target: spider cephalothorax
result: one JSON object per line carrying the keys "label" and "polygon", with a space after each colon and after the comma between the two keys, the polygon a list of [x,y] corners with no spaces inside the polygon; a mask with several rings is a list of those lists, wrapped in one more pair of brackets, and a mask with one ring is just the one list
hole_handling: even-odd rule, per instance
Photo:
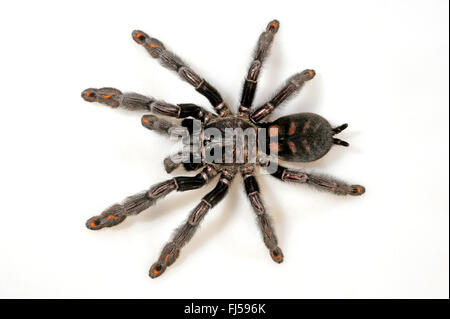
{"label": "spider cephalothorax", "polygon": [[[273,260],[278,263],[283,262],[283,256],[259,193],[259,188],[255,175],[255,166],[264,166],[271,175],[283,181],[309,184],[318,188],[342,195],[362,195],[365,191],[364,187],[359,185],[349,185],[338,180],[288,168],[278,165],[277,159],[296,162],[308,162],[316,160],[325,155],[333,145],[349,146],[348,143],[333,137],[346,128],[347,123],[334,128],[320,115],[309,113],[301,113],[282,117],[272,122],[262,122],[273,110],[315,76],[314,70],[306,70],[293,75],[272,99],[255,110],[250,110],[256,89],[258,76],[275,34],[279,28],[279,22],[275,20],[269,23],[265,31],[260,35],[244,85],[238,115],[233,115],[216,89],[192,70],[178,57],[166,49],[163,43],[141,31],[134,31],[132,35],[134,40],[145,48],[153,58],[159,59],[162,65],[178,73],[182,79],[194,86],[196,90],[207,98],[214,108],[215,113],[208,112],[202,107],[192,104],[171,104],[135,93],[125,93],[113,88],[87,89],[82,92],[82,96],[86,101],[103,103],[114,108],[123,107],[132,110],[144,110],[179,119],[183,119],[179,125],[153,115],[143,115],[142,126],[166,135],[175,131],[194,133],[195,123],[200,123],[199,153],[192,150],[187,155],[179,153],[164,160],[165,169],[169,173],[181,164],[176,160],[182,158],[185,170],[202,170],[197,175],[176,177],[152,186],[149,190],[126,198],[121,204],[115,204],[99,215],[89,219],[85,225],[90,229],[95,230],[119,224],[128,216],[140,213],[171,192],[192,190],[202,187],[217,175],[221,176],[214,189],[203,197],[199,204],[195,207],[184,224],[179,227],[170,242],[165,245],[158,259],[150,268],[149,275],[153,278],[160,276],[177,258],[181,249],[194,234],[205,214],[225,196],[234,177],[238,172],[242,175],[246,192],[253,208],[265,243]],[[247,131],[256,135],[255,143],[251,143],[246,139],[241,152],[236,146],[232,147],[231,161],[222,161],[227,155],[226,151],[211,161],[204,155],[212,150],[227,149],[227,143],[235,139],[226,137],[227,129]],[[219,143],[208,135],[210,131],[219,132],[220,137],[224,137]],[[254,154],[254,162],[250,158],[250,154]],[[259,134],[260,129],[268,134]],[[189,143],[193,143],[192,136]],[[240,155],[243,160],[238,161]]]}

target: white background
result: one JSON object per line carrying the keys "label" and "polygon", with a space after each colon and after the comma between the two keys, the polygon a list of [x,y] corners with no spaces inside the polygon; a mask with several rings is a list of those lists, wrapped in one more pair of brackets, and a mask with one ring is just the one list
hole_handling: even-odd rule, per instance
{"label": "white background", "polygon": [[[448,1],[228,1],[79,1],[70,3],[58,1],[17,1],[0,4],[1,164],[0,297],[107,297],[164,298],[448,298],[449,281],[448,112]],[[173,231],[213,184],[198,191],[172,194],[142,214],[128,219],[117,227],[94,232],[85,228],[84,221],[108,206],[169,177],[163,169],[162,161],[172,148],[169,140],[141,127],[139,113],[116,110],[83,101],[79,92],[88,87],[111,86],[154,96],[172,103],[191,102],[208,106],[207,100],[148,56],[147,52],[130,38],[132,30],[139,28],[158,38],[218,88],[228,103],[237,109],[242,84],[257,37],[273,17],[282,23],[260,78],[255,104],[263,103],[290,74],[313,67],[318,76],[274,115],[309,111],[323,115],[334,125],[350,123],[340,137],[351,144],[350,148],[334,147],[322,160],[303,166],[367,186],[367,193],[361,197],[339,197],[300,185],[288,185],[266,175],[260,177],[262,192],[286,259],[280,266],[271,260],[259,233],[251,207],[244,194],[241,177],[235,179],[228,197],[209,213],[191,242],[183,248],[180,258],[159,279],[151,280],[146,273]]]}

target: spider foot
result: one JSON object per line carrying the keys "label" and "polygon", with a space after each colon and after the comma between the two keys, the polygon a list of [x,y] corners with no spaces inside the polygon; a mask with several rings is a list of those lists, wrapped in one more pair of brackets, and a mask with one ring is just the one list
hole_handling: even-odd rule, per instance
{"label": "spider foot", "polygon": [[149,276],[153,279],[158,277],[163,274],[167,266],[158,262],[155,262],[151,267],[149,271]]}
{"label": "spider foot", "polygon": [[307,69],[300,73],[301,76],[303,76],[305,81],[308,81],[314,78],[316,74],[316,72],[315,71],[311,69]]}
{"label": "spider foot", "polygon": [[154,115],[150,114],[151,115],[143,115],[141,119],[141,123],[146,129],[153,130],[159,133],[164,134],[171,136],[171,135],[178,136],[187,136],[187,129],[177,125],[173,123],[162,118],[160,118]]}
{"label": "spider foot", "polygon": [[122,205],[116,204],[107,209],[101,214],[97,216],[92,217],[86,221],[86,227],[92,230],[98,230],[105,227],[111,227],[116,225],[122,222],[127,216],[121,215],[123,209]]}
{"label": "spider foot", "polygon": [[268,23],[267,28],[266,26],[266,31],[270,32],[274,34],[278,31],[279,27],[280,24],[278,20],[275,19]]}
{"label": "spider foot", "polygon": [[275,247],[277,248],[271,250],[270,253],[271,256],[273,260],[277,263],[282,263],[283,261],[284,256],[281,249],[279,247]]}
{"label": "spider foot", "polygon": [[123,94],[120,90],[113,88],[107,87],[102,88],[98,89],[93,88],[89,88],[85,90],[81,93],[81,97],[88,102],[98,102],[109,106],[113,108],[116,108],[120,106],[120,102]]}
{"label": "spider foot", "polygon": [[165,270],[168,266],[172,265],[178,257],[180,251],[177,247],[177,245],[173,242],[168,242],[170,243],[166,244],[162,251],[158,261],[154,263],[151,267],[149,271],[149,275],[151,278],[155,278],[160,276]]}
{"label": "spider foot", "polygon": [[351,185],[350,188],[349,194],[354,196],[358,196],[364,194],[365,192],[365,187],[364,187],[360,185]]}
{"label": "spider foot", "polygon": [[132,33],[132,38],[139,44],[144,46],[151,55],[154,58],[158,58],[165,49],[165,48],[162,42],[157,39],[150,37],[149,35],[142,31],[138,30],[134,30]]}

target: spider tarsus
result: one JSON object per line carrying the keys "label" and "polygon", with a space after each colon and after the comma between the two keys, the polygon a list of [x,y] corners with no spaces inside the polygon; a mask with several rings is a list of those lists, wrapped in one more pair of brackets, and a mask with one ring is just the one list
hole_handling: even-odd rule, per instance
{"label": "spider tarsus", "polygon": [[166,172],[170,174],[172,172],[181,165],[181,162],[174,162],[171,157],[171,156],[167,157],[166,157],[163,162],[164,166]]}
{"label": "spider tarsus", "polygon": [[269,32],[272,32],[274,34],[278,32],[280,24],[278,20],[274,19],[275,20],[270,21],[267,26],[266,30]]}
{"label": "spider tarsus", "polygon": [[91,230],[97,230],[101,229],[105,227],[111,227],[116,225],[122,222],[127,216],[122,215],[123,210],[123,206],[119,204],[115,204],[97,216],[92,217],[86,221],[86,227]]}
{"label": "spider tarsus", "polygon": [[361,185],[351,185],[349,194],[355,196],[359,196],[365,193],[365,187]]}
{"label": "spider tarsus", "polygon": [[162,275],[167,267],[164,265],[158,262],[152,265],[149,271],[149,276],[153,279],[158,277]]}
{"label": "spider tarsus", "polygon": [[91,102],[95,101],[95,95],[96,97],[95,89],[93,88],[89,88],[82,91],[81,96],[85,101]]}
{"label": "spider tarsus", "polygon": [[148,38],[148,35],[142,31],[140,30],[134,30],[132,33],[132,37],[134,41],[135,41],[139,44],[144,44],[146,39]]}
{"label": "spider tarsus", "polygon": [[279,264],[283,262],[284,258],[284,256],[282,251],[279,247],[275,247],[277,248],[270,250],[270,254],[272,258],[275,262]]}
{"label": "spider tarsus", "polygon": [[115,108],[120,106],[120,101],[122,96],[122,92],[117,89],[109,87],[103,87],[98,89],[94,88],[89,88],[81,92],[81,96],[85,101],[90,102],[98,102],[109,106]]}
{"label": "spider tarsus", "polygon": [[302,72],[302,74],[306,75],[306,76],[305,80],[308,81],[314,78],[316,74],[316,71],[312,69],[307,69]]}
{"label": "spider tarsus", "polygon": [[158,117],[152,114],[146,114],[148,115],[143,115],[141,119],[141,123],[144,127],[148,129],[153,130],[159,133],[168,135],[170,136],[171,134],[179,136],[185,136],[187,133],[187,129],[172,123],[172,122],[166,120]]}

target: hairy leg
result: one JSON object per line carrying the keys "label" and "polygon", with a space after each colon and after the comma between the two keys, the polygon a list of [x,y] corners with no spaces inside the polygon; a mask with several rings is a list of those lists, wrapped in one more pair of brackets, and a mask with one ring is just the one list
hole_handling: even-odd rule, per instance
{"label": "hairy leg", "polygon": [[167,173],[170,173],[180,166],[182,163],[188,161],[189,159],[186,155],[186,158],[181,150],[175,154],[168,156],[163,160],[163,164],[165,169]]}
{"label": "hairy leg", "polygon": [[295,74],[288,79],[286,84],[281,88],[271,100],[251,113],[250,117],[254,122],[258,122],[265,118],[268,115],[277,107],[290,96],[294,93],[301,89],[305,82],[311,80],[315,75],[315,70],[305,70],[300,73]]}
{"label": "hairy leg", "polygon": [[264,60],[268,53],[275,34],[279,28],[279,23],[277,20],[273,20],[267,25],[266,29],[260,36],[255,50],[253,56],[253,60],[250,66],[247,76],[245,80],[243,89],[242,93],[241,102],[239,109],[239,114],[242,116],[248,116],[249,111],[251,107],[255,93],[257,85],[257,80]]}
{"label": "hairy leg", "polygon": [[173,264],[178,257],[181,249],[193,236],[203,218],[207,212],[224,198],[228,190],[235,173],[230,170],[224,170],[218,183],[214,189],[203,197],[200,203],[193,210],[185,223],[180,226],[177,230],[171,241],[165,245],[158,259],[151,267],[149,271],[149,275],[151,278],[155,278],[161,275],[165,271],[167,267]]}
{"label": "hairy leg", "polygon": [[278,246],[278,242],[271,223],[270,218],[266,212],[262,201],[260,197],[259,186],[256,179],[254,175],[254,166],[248,166],[241,169],[241,173],[243,178],[246,192],[250,202],[257,216],[258,222],[263,238],[264,242],[266,246],[269,250],[271,258],[277,263],[281,263],[283,260],[283,255],[282,251]]}
{"label": "hairy leg", "polygon": [[128,197],[120,204],[115,204],[107,209],[98,216],[94,216],[87,220],[86,227],[92,230],[97,230],[106,227],[112,227],[122,222],[127,216],[139,214],[139,213],[153,205],[158,199],[162,198],[174,190],[179,191],[186,191],[196,189],[203,186],[212,178],[217,174],[216,170],[211,166],[206,166],[201,172],[195,176],[179,176],[152,186],[149,190]]}
{"label": "hairy leg", "polygon": [[[183,151],[179,151],[179,152],[166,157],[163,162],[164,167],[167,173],[170,173],[177,168],[182,165],[186,171],[195,171],[199,169],[205,165],[205,161],[202,161],[201,154],[191,152],[187,153],[183,153]],[[193,147],[193,144],[188,147]]]}
{"label": "hairy leg", "polygon": [[173,123],[165,119],[149,114],[151,115],[143,115],[141,119],[141,124],[146,128],[157,132],[166,135],[170,136],[171,134],[182,137],[188,136],[188,132],[186,128]]}
{"label": "hairy leg", "polygon": [[167,116],[178,118],[183,118],[192,117],[201,121],[206,122],[217,116],[207,111],[203,108],[194,104],[180,104],[176,105],[172,104],[136,93],[123,93],[119,90],[114,88],[105,87],[100,89],[93,88],[89,88],[80,93],[83,99],[89,102],[96,102],[104,104],[117,109],[119,107],[131,110],[143,110],[150,111]]}
{"label": "hairy leg", "polygon": [[343,182],[331,177],[321,176],[304,172],[297,170],[291,169],[278,165],[278,169],[273,173],[271,175],[283,181],[306,184],[317,187],[317,188],[331,192],[338,195],[352,195],[356,196],[361,195],[365,193],[365,188],[360,185],[349,185]]}
{"label": "hairy leg", "polygon": [[230,114],[228,107],[224,102],[218,91],[205,80],[202,78],[186,65],[180,58],[170,51],[166,49],[163,43],[157,39],[151,37],[142,31],[136,30],[132,34],[133,39],[147,50],[153,58],[159,59],[163,66],[178,73],[181,78],[190,84],[195,87],[196,91],[205,96],[210,102],[216,111],[222,116]]}

